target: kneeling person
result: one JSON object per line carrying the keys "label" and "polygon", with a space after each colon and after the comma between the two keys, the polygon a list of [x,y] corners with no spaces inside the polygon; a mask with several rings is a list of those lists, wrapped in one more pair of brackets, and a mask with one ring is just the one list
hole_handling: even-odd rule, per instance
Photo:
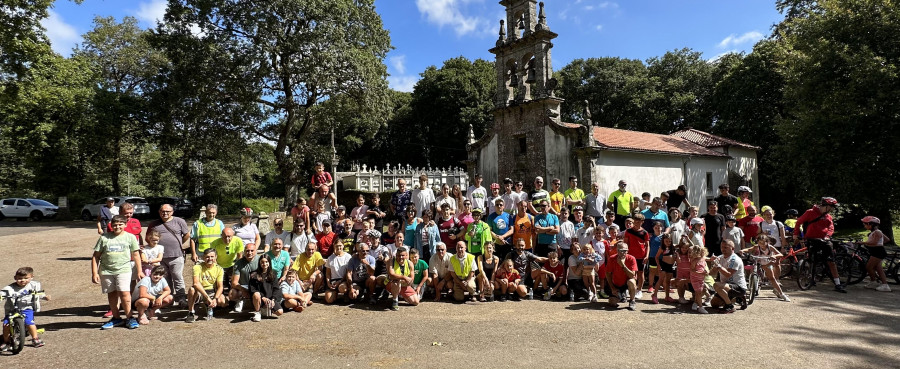
{"label": "kneeling person", "polygon": [[285,280],[280,287],[280,291],[282,298],[280,305],[283,310],[293,310],[297,312],[302,312],[305,308],[311,304],[312,294],[309,292],[303,292],[302,284],[298,279],[298,273],[294,270],[289,270]]}
{"label": "kneeling person", "polygon": [[392,306],[392,310],[398,310],[398,305],[399,297],[402,296],[405,301],[411,305],[416,306],[419,302],[419,296],[411,286],[413,283],[414,265],[409,259],[409,253],[405,247],[398,249],[392,262],[392,267],[388,269],[388,281],[386,281],[388,291],[393,296]]}
{"label": "kneeling person", "polygon": [[203,303],[207,305],[207,320],[213,319],[213,312],[215,307],[227,305],[227,301],[223,293],[223,281],[224,271],[217,263],[217,254],[215,249],[210,248],[203,251],[203,263],[193,266],[193,283],[188,292],[188,307],[189,313],[185,321],[192,324],[196,319],[194,312],[194,306],[198,303]]}
{"label": "kneeling person", "polygon": [[166,270],[165,266],[156,266],[151,270],[150,274],[140,280],[132,294],[134,302],[135,309],[139,318],[139,323],[143,325],[149,324],[149,319],[155,319],[155,310],[172,304],[173,298],[171,294],[171,290],[165,278]]}
{"label": "kneeling person", "polygon": [[606,277],[612,292],[608,303],[614,307],[617,307],[622,298],[621,292],[627,289],[628,293],[628,310],[635,310],[635,294],[637,290],[637,283],[636,276],[638,272],[638,267],[637,262],[634,256],[628,254],[628,245],[624,242],[619,241],[616,245],[617,251],[616,257],[608,262]]}
{"label": "kneeling person", "polygon": [[454,299],[458,301],[465,301],[465,292],[469,292],[469,301],[476,301],[475,293],[476,289],[475,274],[478,269],[476,264],[474,255],[467,253],[465,242],[459,241],[456,246],[456,253],[452,256],[450,261],[452,269],[453,293]]}

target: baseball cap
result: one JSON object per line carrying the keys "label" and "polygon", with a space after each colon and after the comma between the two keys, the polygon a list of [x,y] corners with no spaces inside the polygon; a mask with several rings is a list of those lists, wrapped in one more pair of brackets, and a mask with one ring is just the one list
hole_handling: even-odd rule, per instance
{"label": "baseball cap", "polygon": [[483,212],[484,211],[480,208],[476,208],[472,210],[472,213],[474,214],[478,213],[476,214],[482,214]]}
{"label": "baseball cap", "polygon": [[698,224],[704,224],[703,220],[698,218],[692,218],[690,222],[691,226]]}
{"label": "baseball cap", "polygon": [[104,200],[107,202],[113,201],[114,203],[115,199],[116,198],[111,197],[108,197]]}
{"label": "baseball cap", "polygon": [[492,183],[490,187],[492,189],[500,189],[500,185],[497,183]]}
{"label": "baseball cap", "polygon": [[240,215],[243,217],[248,217],[253,215],[253,211],[251,208],[247,207],[240,209]]}
{"label": "baseball cap", "polygon": [[573,207],[573,211],[583,211],[583,207],[579,205],[577,205]]}

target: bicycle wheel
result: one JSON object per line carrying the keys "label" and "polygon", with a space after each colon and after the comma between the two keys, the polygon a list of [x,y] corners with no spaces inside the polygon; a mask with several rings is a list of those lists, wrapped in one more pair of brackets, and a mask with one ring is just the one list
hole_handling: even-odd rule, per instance
{"label": "bicycle wheel", "polygon": [[13,318],[13,323],[11,326],[11,332],[12,350],[13,354],[17,354],[23,349],[26,338],[26,330],[24,322],[24,317],[19,317]]}
{"label": "bicycle wheel", "polygon": [[750,305],[754,302],[759,290],[759,278],[755,272],[750,276],[750,280],[748,286],[750,290],[749,295],[748,305]]}
{"label": "bicycle wheel", "polygon": [[801,260],[798,265],[798,277],[797,279],[798,283],[798,287],[802,290],[808,290],[812,286],[813,282],[813,269],[811,263],[807,260]]}
{"label": "bicycle wheel", "polygon": [[789,258],[786,257],[781,259],[780,264],[780,268],[781,272],[778,278],[781,279],[791,276],[794,268],[794,262]]}
{"label": "bicycle wheel", "polygon": [[848,283],[851,284],[856,284],[861,282],[866,278],[867,274],[864,261],[852,256],[848,256],[848,263],[849,267],[848,278],[849,278]]}
{"label": "bicycle wheel", "polygon": [[842,284],[849,284],[852,278],[853,261],[849,255],[841,254],[843,255],[837,255],[834,257],[834,261],[836,268],[838,272],[838,276]]}
{"label": "bicycle wheel", "polygon": [[887,269],[886,273],[886,277],[894,279],[894,281],[898,284],[900,284],[900,263],[894,262],[892,262],[890,268]]}

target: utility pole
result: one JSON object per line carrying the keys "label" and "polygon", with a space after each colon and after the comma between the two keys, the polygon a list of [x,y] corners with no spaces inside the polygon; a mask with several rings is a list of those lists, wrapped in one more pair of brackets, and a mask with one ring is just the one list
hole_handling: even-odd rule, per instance
{"label": "utility pole", "polygon": [[[333,187],[332,191],[337,199],[337,167],[339,162],[336,153],[335,141],[334,136],[334,127],[331,130],[331,138],[332,160],[332,173],[334,174],[333,183]],[[336,211],[338,209],[332,209]]]}

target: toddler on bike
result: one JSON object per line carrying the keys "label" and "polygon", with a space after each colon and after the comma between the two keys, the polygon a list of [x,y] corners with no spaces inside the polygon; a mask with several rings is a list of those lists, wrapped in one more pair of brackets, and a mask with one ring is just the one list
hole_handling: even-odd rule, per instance
{"label": "toddler on bike", "polygon": [[[3,288],[2,296],[5,298],[17,295],[25,295],[37,292],[42,290],[40,282],[33,281],[33,269],[30,267],[22,267],[17,270],[14,277],[15,282]],[[39,338],[37,329],[34,319],[34,313],[40,310],[40,306],[37,299],[29,298],[22,298],[17,301],[19,309],[24,317],[25,324],[32,338],[33,345],[35,348],[44,346],[44,342]],[[12,299],[6,299],[5,308],[6,313],[3,322],[3,343],[0,347],[0,351],[7,351],[11,349],[10,345],[11,341],[11,322],[8,316],[14,309]],[[44,294],[43,299],[49,301],[51,296]]]}
{"label": "toddler on bike", "polygon": [[755,246],[742,250],[743,252],[747,252],[751,255],[757,257],[765,257],[754,261],[758,264],[760,268],[764,269],[766,277],[772,285],[776,295],[781,301],[790,302],[789,297],[783,292],[776,276],[781,274],[778,268],[778,261],[782,254],[772,245],[776,241],[773,237],[763,234],[761,234],[756,237],[757,242]]}

